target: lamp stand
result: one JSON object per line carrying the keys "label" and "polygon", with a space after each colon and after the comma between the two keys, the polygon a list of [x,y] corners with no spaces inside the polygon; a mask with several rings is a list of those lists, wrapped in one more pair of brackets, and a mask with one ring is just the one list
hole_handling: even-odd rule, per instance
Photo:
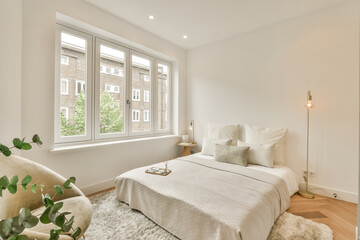
{"label": "lamp stand", "polygon": [[[307,143],[306,166],[306,176],[304,176],[305,181],[306,183],[306,187],[305,191],[300,191],[298,192],[301,197],[309,199],[313,199],[315,195],[308,190],[309,171],[309,133],[310,113],[310,109],[312,106],[313,105],[309,106],[308,104],[307,111]],[[312,100],[312,97],[310,91],[308,93],[308,102]]]}

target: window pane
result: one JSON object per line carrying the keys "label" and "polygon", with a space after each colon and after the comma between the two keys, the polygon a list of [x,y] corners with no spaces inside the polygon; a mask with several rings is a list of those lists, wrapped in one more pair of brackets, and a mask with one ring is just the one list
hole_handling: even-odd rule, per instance
{"label": "window pane", "polygon": [[[87,44],[86,40],[80,37],[72,35],[68,33],[62,32],[61,35],[61,50],[60,79],[61,77],[60,86],[60,110],[59,108],[61,119],[61,136],[78,136],[86,134],[86,93],[85,91],[87,74],[86,73],[87,69],[86,56],[86,48]],[[83,83],[83,86],[78,87],[77,82]]]}
{"label": "window pane", "polygon": [[125,66],[125,53],[122,51],[115,48],[103,45],[100,45],[100,134],[115,133],[124,133],[124,107],[125,85],[125,81],[124,74],[119,74],[120,72],[124,72]]}
{"label": "window pane", "polygon": [[131,63],[132,73],[132,82],[131,80],[132,88],[132,97],[131,95],[132,103],[133,114],[132,125],[132,132],[143,132],[151,130],[150,112],[151,108],[151,71],[150,73],[151,65],[150,60],[145,58],[134,55],[132,55]]}
{"label": "window pane", "polygon": [[158,129],[161,130],[165,130],[169,129],[168,115],[169,103],[168,105],[169,87],[169,68],[167,65],[159,64],[157,65],[158,69],[158,102],[157,100],[158,108]]}

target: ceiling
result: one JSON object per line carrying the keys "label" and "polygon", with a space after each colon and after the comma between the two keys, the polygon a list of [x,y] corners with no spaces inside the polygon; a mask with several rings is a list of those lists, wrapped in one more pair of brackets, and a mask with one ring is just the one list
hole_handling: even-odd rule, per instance
{"label": "ceiling", "polygon": [[[183,48],[188,49],[196,48],[214,42],[275,23],[302,15],[337,4],[349,1],[350,0],[100,0],[84,0],[92,4],[150,32]],[[149,20],[148,15],[156,16],[154,20]],[[183,39],[183,35],[187,35],[188,39]]]}

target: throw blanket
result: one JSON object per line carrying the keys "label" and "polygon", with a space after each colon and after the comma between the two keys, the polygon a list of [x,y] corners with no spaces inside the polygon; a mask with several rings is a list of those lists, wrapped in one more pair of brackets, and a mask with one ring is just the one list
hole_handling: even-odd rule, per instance
{"label": "throw blanket", "polygon": [[[168,166],[172,171],[168,176],[162,176],[144,173],[149,166],[135,169],[120,175],[116,180],[116,192],[118,200],[127,203],[132,208],[138,210],[162,227],[181,239],[188,240],[214,239],[239,240],[259,240],[267,238],[275,221],[290,206],[290,198],[285,181],[274,175],[237,165],[199,158],[191,156],[170,160]],[[152,166],[164,167],[163,162]]]}

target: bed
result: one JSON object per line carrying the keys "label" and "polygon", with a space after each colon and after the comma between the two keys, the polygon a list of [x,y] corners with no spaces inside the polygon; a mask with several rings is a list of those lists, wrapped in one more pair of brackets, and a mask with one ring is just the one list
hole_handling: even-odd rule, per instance
{"label": "bed", "polygon": [[[117,199],[128,204],[132,208],[138,210],[165,229],[181,239],[194,239],[259,240],[267,238],[276,219],[289,208],[290,198],[298,189],[297,177],[289,168],[282,166],[276,166],[269,168],[253,165],[243,166],[214,161],[213,157],[197,154],[170,160],[168,166],[172,171],[168,176],[161,176],[144,173],[149,166],[139,168],[126,172],[116,178],[116,191]],[[164,167],[164,163],[159,163],[151,166]]]}

